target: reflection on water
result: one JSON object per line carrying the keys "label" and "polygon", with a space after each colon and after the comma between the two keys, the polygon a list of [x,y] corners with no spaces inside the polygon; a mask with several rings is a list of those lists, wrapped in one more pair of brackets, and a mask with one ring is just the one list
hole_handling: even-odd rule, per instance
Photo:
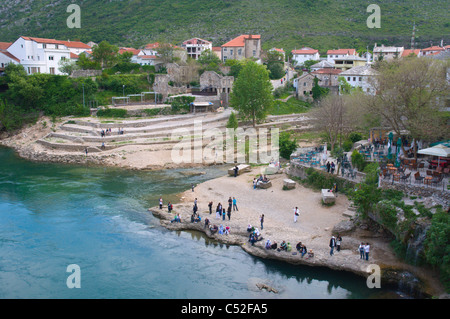
{"label": "reflection on water", "polygon": [[[159,225],[159,221],[146,211],[148,207],[157,205],[159,196],[176,199],[176,194],[189,188],[192,183],[197,183],[226,174],[226,167],[209,167],[198,170],[170,170],[151,172],[140,172],[106,168],[91,168],[30,162],[17,158],[9,149],[0,149],[0,298],[204,298],[367,298],[376,293],[365,286],[365,279],[341,272],[334,272],[327,269],[294,266],[279,262],[252,257],[238,247],[221,244],[209,239],[197,232],[175,232],[166,230]],[[78,264],[81,270],[81,289],[69,289],[66,285],[67,274],[66,269],[69,264]],[[256,283],[265,283],[280,291],[276,294],[257,288]]]}

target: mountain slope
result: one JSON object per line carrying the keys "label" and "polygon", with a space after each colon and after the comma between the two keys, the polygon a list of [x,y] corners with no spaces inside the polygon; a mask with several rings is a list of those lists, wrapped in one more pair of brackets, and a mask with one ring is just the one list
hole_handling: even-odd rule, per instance
{"label": "mountain slope", "polygon": [[367,7],[374,0],[194,0],[118,0],[100,1],[90,0],[72,1],[81,7],[81,29],[71,29],[67,27],[66,21],[70,14],[66,10],[69,2],[61,0],[2,0],[0,11],[0,41],[13,41],[21,35],[97,42],[107,40],[117,45],[130,46],[139,46],[149,42],[160,41],[168,41],[179,44],[184,40],[194,37],[200,37],[212,41],[215,47],[240,34],[246,33],[261,34],[264,48],[276,46],[289,50],[306,46],[311,46],[324,52],[328,49],[340,47],[372,48],[375,42],[379,43],[410,46],[413,21],[418,28],[416,41],[419,47],[429,46],[431,41],[436,45],[443,39],[445,43],[450,42],[450,2],[446,0],[380,0],[376,2],[381,7],[381,29],[369,29],[365,23],[371,13],[367,13]]}

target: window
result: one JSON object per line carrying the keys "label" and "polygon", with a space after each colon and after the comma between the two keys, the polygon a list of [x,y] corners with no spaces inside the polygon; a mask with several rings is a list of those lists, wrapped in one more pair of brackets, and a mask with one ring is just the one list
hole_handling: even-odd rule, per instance
{"label": "window", "polygon": [[362,77],[359,77],[359,81],[362,81]]}
{"label": "window", "polygon": [[253,56],[256,56],[256,50],[253,50]]}
{"label": "window", "polygon": [[233,55],[233,49],[230,49],[230,55]]}
{"label": "window", "polygon": [[64,61],[67,59],[63,56],[62,58],[61,56],[61,60]]}
{"label": "window", "polygon": [[353,81],[356,81],[356,77],[353,77]]}
{"label": "window", "polygon": [[350,77],[347,77],[347,81],[350,81]]}
{"label": "window", "polygon": [[227,52],[227,48],[226,47],[222,49],[224,50],[222,51]]}
{"label": "window", "polygon": [[55,68],[54,67],[50,67],[49,70],[50,74],[53,74],[54,76],[55,72]]}
{"label": "window", "polygon": [[242,49],[238,49],[238,55],[242,55]]}
{"label": "window", "polygon": [[49,56],[49,60],[52,61],[54,60],[54,56]]}
{"label": "window", "polygon": [[43,48],[45,49],[47,47],[46,44],[43,44]]}

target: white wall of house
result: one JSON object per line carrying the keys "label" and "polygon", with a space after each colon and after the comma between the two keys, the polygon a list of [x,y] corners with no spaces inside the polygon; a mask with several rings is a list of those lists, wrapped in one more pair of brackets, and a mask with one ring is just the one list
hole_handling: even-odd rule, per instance
{"label": "white wall of house", "polygon": [[18,64],[18,62],[10,57],[4,54],[0,51],[0,69],[1,69],[5,68],[8,64],[12,63],[13,64]]}
{"label": "white wall of house", "polygon": [[9,52],[20,60],[20,64],[24,66],[27,74],[40,73],[46,73],[59,75],[64,74],[59,71],[59,61],[64,60],[70,60],[70,51],[66,46],[61,44],[39,43],[32,40],[26,40],[21,37],[12,44],[8,49]]}
{"label": "white wall of house", "polygon": [[294,66],[302,66],[305,62],[309,60],[318,61],[320,60],[320,56],[319,53],[314,53],[316,54],[293,54]]}
{"label": "white wall of house", "polygon": [[360,87],[364,93],[372,95],[375,95],[375,90],[372,85],[370,77],[366,75],[346,75],[341,73],[340,77],[341,76],[344,77],[347,82],[353,87],[356,88],[356,87]]}

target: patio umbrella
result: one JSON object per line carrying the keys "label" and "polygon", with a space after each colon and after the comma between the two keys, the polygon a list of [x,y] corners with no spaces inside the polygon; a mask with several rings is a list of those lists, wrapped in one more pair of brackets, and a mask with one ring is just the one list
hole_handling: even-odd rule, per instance
{"label": "patio umbrella", "polygon": [[439,167],[441,157],[450,157],[450,147],[448,147],[443,144],[440,144],[435,146],[420,150],[416,153],[421,154],[435,156],[439,157],[438,158],[438,165]]}
{"label": "patio umbrella", "polygon": [[395,164],[396,167],[399,167],[400,165],[400,161],[399,159],[401,147],[402,144],[400,136],[397,141],[397,156]]}

